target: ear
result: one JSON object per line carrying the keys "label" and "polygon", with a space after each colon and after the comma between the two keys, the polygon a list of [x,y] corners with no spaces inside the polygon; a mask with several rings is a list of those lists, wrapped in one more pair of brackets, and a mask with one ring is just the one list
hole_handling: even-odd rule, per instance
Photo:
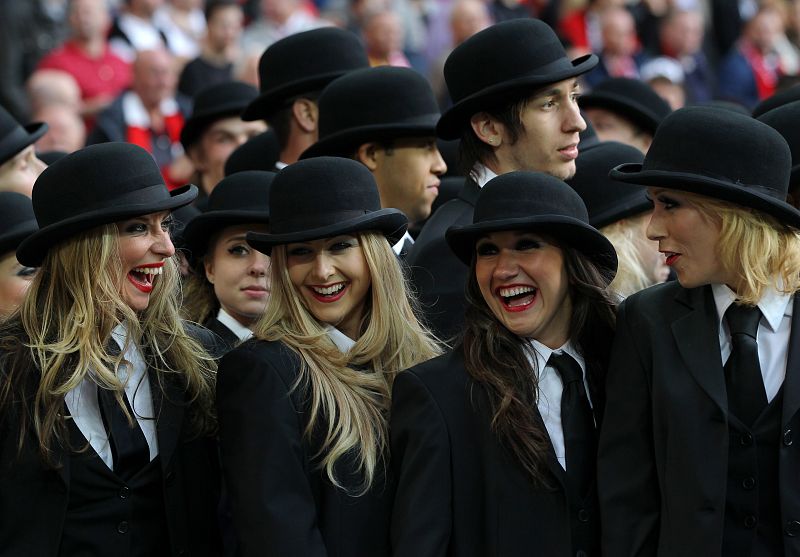
{"label": "ear", "polygon": [[318,121],[318,107],[315,102],[305,98],[301,98],[294,101],[292,108],[293,116],[299,127],[306,133],[311,133],[317,131]]}
{"label": "ear", "polygon": [[378,166],[378,154],[379,148],[377,144],[373,142],[374,143],[365,143],[358,147],[354,158],[366,166],[371,172],[375,172]]}
{"label": "ear", "polygon": [[214,262],[213,257],[206,256],[203,261],[204,268],[205,270],[206,278],[213,286],[214,282]]}
{"label": "ear", "polygon": [[486,112],[479,112],[472,115],[470,119],[470,124],[476,136],[485,143],[493,147],[499,147],[502,143],[504,128],[502,124]]}

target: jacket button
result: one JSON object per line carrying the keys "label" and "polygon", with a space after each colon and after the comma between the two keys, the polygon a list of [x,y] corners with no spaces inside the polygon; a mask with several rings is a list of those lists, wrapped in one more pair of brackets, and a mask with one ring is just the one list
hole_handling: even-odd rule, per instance
{"label": "jacket button", "polygon": [[118,533],[122,534],[126,534],[129,530],[129,523],[126,521],[122,521],[118,524],[117,529]]}
{"label": "jacket button", "polygon": [[747,490],[751,490],[755,487],[756,483],[756,479],[752,477],[748,477],[744,479],[742,483],[742,487]]}
{"label": "jacket button", "polygon": [[749,446],[753,443],[753,438],[751,434],[749,433],[744,433],[740,438],[740,444],[743,446]]}
{"label": "jacket button", "polygon": [[124,486],[120,488],[119,493],[119,497],[122,499],[127,499],[130,495],[130,488],[126,486]]}
{"label": "jacket button", "polygon": [[744,526],[749,529],[751,529],[755,527],[758,523],[758,521],[756,517],[752,515],[747,515],[744,520]]}
{"label": "jacket button", "polygon": [[791,429],[787,429],[784,433],[783,438],[783,444],[786,446],[791,446],[793,442],[792,435],[792,431]]}
{"label": "jacket button", "polygon": [[168,471],[165,477],[165,482],[168,486],[173,484],[175,479],[175,475],[173,471],[171,470],[169,471]]}
{"label": "jacket button", "polygon": [[590,517],[590,513],[585,509],[580,509],[577,514],[577,517],[580,522],[584,523],[588,522]]}
{"label": "jacket button", "polygon": [[784,531],[787,536],[792,537],[797,537],[800,533],[800,521],[793,520],[788,522],[787,523]]}

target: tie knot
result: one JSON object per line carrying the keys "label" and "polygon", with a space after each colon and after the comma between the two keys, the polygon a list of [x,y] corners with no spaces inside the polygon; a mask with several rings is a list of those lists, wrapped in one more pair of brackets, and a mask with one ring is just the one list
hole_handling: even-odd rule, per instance
{"label": "tie knot", "polygon": [[560,377],[564,385],[583,380],[583,374],[578,362],[567,353],[562,352],[562,354],[552,353],[547,363],[556,370]]}
{"label": "tie knot", "polygon": [[744,334],[756,339],[758,325],[761,317],[761,310],[756,306],[749,306],[732,304],[725,313],[725,318],[728,324],[731,336],[738,334]]}

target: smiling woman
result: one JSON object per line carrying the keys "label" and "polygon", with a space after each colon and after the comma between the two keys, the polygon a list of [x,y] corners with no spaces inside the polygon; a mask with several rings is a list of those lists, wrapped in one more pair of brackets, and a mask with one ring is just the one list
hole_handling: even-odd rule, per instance
{"label": "smiling woman", "polygon": [[40,228],[21,243],[16,252],[21,264],[40,268],[19,310],[0,326],[0,483],[0,537],[5,553],[42,555],[115,554],[123,542],[142,555],[218,554],[220,544],[216,526],[218,482],[212,406],[214,365],[199,343],[213,344],[208,332],[186,326],[178,318],[178,279],[169,232],[170,211],[191,202],[198,193],[193,185],[169,192],[151,155],[130,144],[110,143],[82,149],[57,161],[40,176],[33,189],[33,207]]}

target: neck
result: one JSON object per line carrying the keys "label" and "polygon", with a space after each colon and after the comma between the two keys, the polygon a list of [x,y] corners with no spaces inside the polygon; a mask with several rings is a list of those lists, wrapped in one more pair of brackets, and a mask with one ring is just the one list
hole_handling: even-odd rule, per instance
{"label": "neck", "polygon": [[75,37],[75,42],[81,50],[85,52],[90,58],[99,58],[105,51],[105,40],[103,37],[89,38],[79,38]]}

